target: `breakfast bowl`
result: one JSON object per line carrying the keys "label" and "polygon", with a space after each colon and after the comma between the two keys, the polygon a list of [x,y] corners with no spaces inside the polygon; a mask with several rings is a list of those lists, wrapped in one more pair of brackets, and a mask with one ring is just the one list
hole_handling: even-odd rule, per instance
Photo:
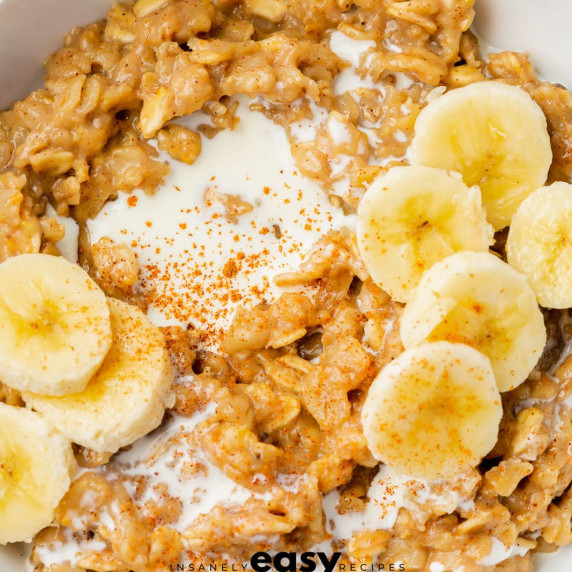
{"label": "breakfast bowl", "polygon": [[318,3],[277,0],[141,0],[127,3],[0,0],[0,233],[0,567],[5,571],[218,570],[396,570],[440,572],[558,571],[570,568],[571,456],[570,233],[572,214],[569,71],[559,56],[564,41],[554,15],[546,20],[552,42],[525,31],[536,5],[479,1]]}

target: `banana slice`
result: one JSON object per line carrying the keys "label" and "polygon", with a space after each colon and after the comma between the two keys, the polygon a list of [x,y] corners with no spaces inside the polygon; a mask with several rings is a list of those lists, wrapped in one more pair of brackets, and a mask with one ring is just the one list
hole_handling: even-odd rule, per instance
{"label": "banana slice", "polygon": [[0,544],[15,542],[29,542],[35,534],[45,527],[51,524],[54,512],[59,502],[68,489],[75,464],[70,441],[52,428],[39,415],[24,408],[11,406],[0,402],[0,426],[2,430],[0,434]]}
{"label": "banana slice", "polygon": [[0,265],[0,378],[6,384],[21,391],[28,390],[41,394],[60,395],[83,390],[92,376],[101,364],[111,344],[110,316],[105,295],[84,270],[61,257],[39,254],[24,254],[9,259]]}
{"label": "banana slice", "polygon": [[370,386],[362,411],[363,431],[371,451],[375,458],[400,471],[415,477],[434,479],[450,477],[477,465],[496,443],[502,411],[501,401],[489,359],[469,346],[444,342],[433,342],[406,351],[383,369]]}
{"label": "banana slice", "polygon": [[460,250],[487,251],[493,239],[493,230],[487,222],[485,212],[482,206],[480,192],[477,187],[468,188],[457,176],[451,176],[443,170],[426,167],[394,167],[373,182],[360,203],[357,234],[360,253],[372,278],[397,301],[406,302],[424,273],[436,262]]}
{"label": "banana slice", "polygon": [[468,186],[477,185],[481,188],[485,208],[490,222],[496,230],[508,226],[519,205],[529,194],[545,184],[552,159],[552,154],[545,116],[540,108],[525,91],[517,87],[487,80],[453,90],[429,103],[418,116],[415,127],[415,135],[411,148],[411,157],[414,164],[431,166],[459,172]]}
{"label": "banana slice", "polygon": [[22,393],[26,404],[38,412],[74,442],[100,452],[114,452],[148,433],[160,424],[166,406],[170,406],[168,395],[173,375],[169,356],[165,347],[163,335],[138,308],[110,298],[111,321],[113,344],[101,367],[83,392],[59,397],[41,396],[29,393]]}
{"label": "banana slice", "polygon": [[512,389],[524,381],[540,357],[546,342],[546,333],[543,317],[533,293],[524,276],[492,254],[463,252],[455,254],[436,264],[423,277],[413,297],[403,312],[400,327],[401,337],[405,348],[411,348],[429,341],[443,340],[462,343],[472,346],[487,356],[491,361],[500,392]]}
{"label": "banana slice", "polygon": [[521,204],[512,221],[508,236],[506,247],[509,264],[526,276],[541,305],[550,308],[568,308],[572,306],[572,185],[562,182],[558,182],[534,192]]}

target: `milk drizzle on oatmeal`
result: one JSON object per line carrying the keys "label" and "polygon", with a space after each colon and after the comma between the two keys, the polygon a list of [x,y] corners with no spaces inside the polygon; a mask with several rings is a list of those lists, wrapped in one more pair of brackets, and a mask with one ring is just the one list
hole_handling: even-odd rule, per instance
{"label": "milk drizzle on oatmeal", "polygon": [[493,537],[492,539],[493,543],[491,553],[479,562],[486,566],[493,566],[507,559],[517,555],[522,556],[528,552],[528,548],[516,545],[511,547],[507,547],[497,539]]}
{"label": "milk drizzle on oatmeal", "polygon": [[[378,91],[381,95],[385,95],[384,85],[374,81],[369,74],[356,72],[357,68],[367,69],[368,63],[368,50],[375,48],[375,42],[368,40],[356,40],[339,31],[335,31],[330,36],[329,46],[332,51],[350,65],[335,77],[333,86],[336,94],[340,95],[346,92],[351,92],[365,89]],[[382,143],[373,129],[380,126],[364,119],[357,128],[367,135],[370,145],[374,148]],[[394,71],[391,75],[395,78],[396,87],[404,91],[416,83],[408,74]],[[400,157],[389,156],[378,160],[372,159],[369,163],[383,166],[393,161],[400,159]],[[397,129],[393,136],[400,142],[405,142],[408,137],[401,131]],[[323,110],[321,114],[317,116],[314,110],[314,122],[319,124],[324,122],[327,115]],[[335,189],[342,188],[343,184],[339,182],[335,184]],[[403,114],[407,115],[411,112],[404,106]],[[408,158],[409,149],[406,151],[406,158]],[[316,106],[310,105],[313,110]]]}
{"label": "milk drizzle on oatmeal", "polygon": [[105,549],[105,542],[94,539],[89,540],[85,539],[78,540],[70,530],[65,533],[65,542],[58,542],[54,550],[49,550],[44,547],[38,548],[38,555],[45,566],[57,565],[68,562],[72,565],[76,565],[78,558],[83,551],[96,551]]}
{"label": "milk drizzle on oatmeal", "polygon": [[[330,204],[326,195],[316,184],[301,175],[294,165],[284,129],[265,118],[261,113],[248,111],[247,101],[242,101],[238,111],[240,122],[235,130],[220,133],[211,141],[205,140],[202,153],[192,167],[164,157],[170,163],[171,173],[163,188],[151,197],[138,190],[129,196],[121,193],[117,200],[107,204],[97,217],[88,223],[92,245],[105,236],[130,245],[137,254],[142,272],[142,289],[152,292],[149,317],[158,325],[192,325],[207,331],[206,347],[215,349],[222,333],[230,324],[236,308],[274,300],[281,292],[272,282],[273,275],[295,269],[316,240],[331,229],[354,225],[354,216],[347,216]],[[237,217],[235,221],[226,220],[224,209],[217,201],[205,206],[204,194],[208,189],[240,197],[254,207],[252,211]],[[278,240],[273,229],[276,224],[282,234]],[[189,118],[194,123],[200,120],[200,113]],[[220,156],[226,156],[223,170],[220,164]]]}
{"label": "milk drizzle on oatmeal", "polygon": [[376,47],[376,42],[368,40],[356,40],[339,31],[336,31],[331,34],[329,46],[331,50],[351,65],[340,73],[334,80],[334,89],[337,94],[341,94],[345,92],[360,88],[367,88],[379,90],[380,86],[373,81],[369,75],[362,77],[355,71],[359,66],[363,55],[367,54],[368,50]]}
{"label": "milk drizzle on oatmeal", "polygon": [[373,480],[367,494],[368,501],[364,512],[352,511],[340,513],[336,507],[340,498],[339,492],[335,490],[327,494],[323,500],[324,511],[330,526],[329,530],[335,539],[350,538],[354,532],[361,530],[390,529],[394,526],[400,509],[405,507],[414,510],[418,504],[435,504],[446,506],[449,512],[461,507],[469,511],[474,505],[473,500],[462,492],[463,476],[459,477],[452,483],[448,483],[436,481],[432,482],[398,473],[387,466],[383,465]]}
{"label": "milk drizzle on oatmeal", "polygon": [[200,449],[194,450],[190,448],[186,438],[198,424],[214,412],[215,406],[211,404],[203,410],[188,418],[177,416],[161,428],[160,434],[147,437],[140,440],[129,450],[119,455],[114,463],[114,470],[124,474],[149,478],[149,485],[139,503],[158,498],[154,485],[164,483],[168,485],[168,491],[171,496],[180,500],[183,508],[180,518],[173,526],[182,532],[189,527],[199,514],[207,514],[215,505],[240,505],[253,495],[253,492],[237,484],[209,461]]}
{"label": "milk drizzle on oatmeal", "polygon": [[76,222],[70,217],[58,216],[55,210],[50,204],[47,209],[47,213],[51,216],[57,219],[60,224],[64,225],[65,229],[65,234],[62,240],[56,243],[56,244],[62,255],[70,261],[77,263],[78,257],[78,244],[79,228]]}

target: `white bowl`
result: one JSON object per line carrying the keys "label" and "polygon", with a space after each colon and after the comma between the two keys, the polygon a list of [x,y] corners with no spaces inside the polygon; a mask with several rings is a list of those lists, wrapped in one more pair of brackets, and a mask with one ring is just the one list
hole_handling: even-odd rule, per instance
{"label": "white bowl", "polygon": [[[60,46],[64,34],[74,26],[86,24],[104,16],[112,0],[0,0],[0,110],[42,84],[44,58]],[[480,36],[494,47],[528,52],[541,74],[548,79],[572,87],[572,65],[565,55],[572,53],[572,36],[567,29],[572,19],[572,0],[477,0],[477,17],[475,25]],[[572,547],[567,547],[555,555],[538,557],[537,572],[567,572],[572,569]],[[22,572],[24,550],[22,544],[8,547],[0,547],[0,571],[5,572]]]}
{"label": "white bowl", "polygon": [[24,96],[29,92],[40,86],[43,75],[43,59],[61,45],[64,34],[75,26],[84,25],[104,17],[112,0],[0,0],[0,109],[3,109],[13,101]]}
{"label": "white bowl", "polygon": [[569,30],[572,19],[572,1],[568,0],[476,0],[476,15],[474,26],[481,38],[497,49],[519,51],[528,53],[534,66],[542,77],[572,89],[572,64],[569,58],[572,53],[572,35]]}

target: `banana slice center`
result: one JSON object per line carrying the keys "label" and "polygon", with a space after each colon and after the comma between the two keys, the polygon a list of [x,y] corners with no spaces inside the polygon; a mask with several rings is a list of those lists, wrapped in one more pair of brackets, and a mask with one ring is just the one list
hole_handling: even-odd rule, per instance
{"label": "banana slice center", "polygon": [[36,503],[41,504],[41,498],[37,498],[39,493],[37,485],[32,477],[34,468],[32,459],[25,453],[25,449],[15,444],[11,445],[7,444],[3,449],[1,453],[0,470],[0,507],[9,502],[12,504],[14,497],[29,499]]}
{"label": "banana slice center", "polygon": [[26,334],[32,334],[35,332],[42,335],[53,333],[62,322],[58,319],[58,315],[61,315],[61,310],[51,301],[46,301],[39,307],[33,306],[31,310],[35,310],[35,315],[34,319],[30,320],[25,316],[20,316],[21,328],[27,330]]}
{"label": "banana slice center", "polygon": [[[384,227],[383,232],[385,239],[391,243],[402,243],[402,248],[409,250],[409,255],[415,262],[416,266],[422,270],[426,267],[428,259],[433,259],[435,251],[453,252],[456,248],[452,235],[447,230],[447,224],[455,209],[454,205],[432,205],[433,197],[427,196],[425,197],[417,197],[406,202],[403,206],[401,216],[392,226],[393,230]],[[376,226],[376,221],[372,219],[371,224]],[[404,241],[403,236],[408,238]]]}
{"label": "banana slice center", "polygon": [[2,459],[0,462],[0,507],[2,504],[4,499],[7,498],[9,489],[11,485],[13,472],[13,468],[11,459],[2,457]]}
{"label": "banana slice center", "polygon": [[[433,385],[430,392],[425,395],[423,401],[417,406],[417,414],[412,421],[407,432],[407,441],[412,442],[422,432],[433,433],[438,442],[449,442],[452,455],[460,453],[461,435],[454,424],[435,423],[435,419],[442,419],[459,418],[457,397],[448,370],[444,368],[438,376],[439,381]],[[421,387],[424,383],[424,379],[417,379],[414,383],[414,387]]]}
{"label": "banana slice center", "polygon": [[[505,156],[502,152],[503,146],[506,140],[506,136],[500,128],[491,123],[490,124],[480,119],[473,118],[470,124],[472,129],[454,129],[452,133],[451,142],[454,153],[460,162],[464,181],[467,186],[477,185],[486,189],[491,182],[502,172],[502,166],[505,160]],[[486,148],[482,145],[486,142]]]}
{"label": "banana slice center", "polygon": [[443,321],[439,323],[431,333],[428,340],[433,341],[444,340],[455,343],[463,343],[477,348],[487,355],[492,356],[506,353],[507,347],[512,345],[512,337],[511,333],[518,330],[520,321],[514,312],[499,311],[492,316],[483,303],[473,301],[469,303],[456,305],[449,313]]}
{"label": "banana slice center", "polygon": [[[70,329],[70,325],[76,318],[77,309],[72,307],[63,299],[56,299],[52,295],[44,293],[38,285],[29,282],[28,289],[31,295],[20,298],[16,292],[8,294],[4,293],[0,299],[0,305],[8,315],[8,322],[13,324],[19,344],[28,343],[38,338],[42,338],[42,345],[52,346],[55,350],[65,344]],[[27,303],[21,303],[20,299],[27,298]]]}
{"label": "banana slice center", "polygon": [[558,268],[568,268],[571,266],[570,259],[570,255],[572,251],[572,238],[569,229],[564,227],[557,230],[555,230],[555,236],[551,242],[550,251],[550,255],[546,257],[544,262],[546,266],[545,272],[550,275],[555,273]]}
{"label": "banana slice center", "polygon": [[482,302],[473,301],[465,304],[460,304],[454,307],[442,322],[438,324],[429,337],[430,341],[446,340],[452,342],[463,343],[479,349],[487,355],[492,356],[505,353],[511,344],[512,337],[511,332],[518,331],[521,321],[514,313],[501,309],[492,314]]}

